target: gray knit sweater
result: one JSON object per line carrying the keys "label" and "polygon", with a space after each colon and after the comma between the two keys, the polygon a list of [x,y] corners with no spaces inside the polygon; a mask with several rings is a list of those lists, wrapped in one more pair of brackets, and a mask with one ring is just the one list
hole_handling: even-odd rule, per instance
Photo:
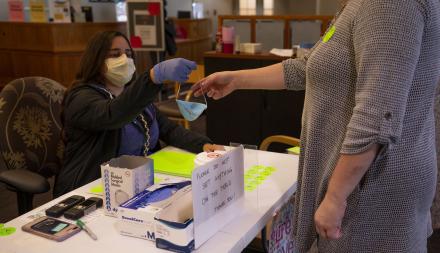
{"label": "gray knit sweater", "polygon": [[335,22],[335,32],[327,42],[320,41],[307,58],[283,61],[286,89],[306,90],[301,136],[302,150],[299,169],[294,231],[299,252],[306,252],[316,238],[313,216],[327,189],[328,183],[340,154],[354,154],[367,150],[372,143],[380,143],[383,148],[359,184],[350,196],[342,225],[343,237],[337,240],[318,239],[318,252],[426,252],[426,238],[431,232],[429,210],[433,199],[436,182],[436,161],[433,108],[435,91],[440,72],[440,0],[350,0]]}

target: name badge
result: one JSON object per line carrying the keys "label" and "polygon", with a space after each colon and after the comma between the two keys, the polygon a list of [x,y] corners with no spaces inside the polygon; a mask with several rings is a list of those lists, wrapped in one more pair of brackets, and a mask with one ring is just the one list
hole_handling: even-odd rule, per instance
{"label": "name badge", "polygon": [[323,43],[325,43],[329,41],[333,36],[336,30],[336,29],[335,25],[332,25],[328,31],[326,33],[323,38]]}

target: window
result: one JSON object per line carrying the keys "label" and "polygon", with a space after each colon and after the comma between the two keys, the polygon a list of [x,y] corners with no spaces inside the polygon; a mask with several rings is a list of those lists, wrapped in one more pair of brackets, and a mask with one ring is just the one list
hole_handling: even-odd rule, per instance
{"label": "window", "polygon": [[239,3],[239,15],[256,15],[256,0],[240,0]]}
{"label": "window", "polygon": [[264,0],[263,5],[263,14],[266,15],[273,15],[274,13],[274,0]]}

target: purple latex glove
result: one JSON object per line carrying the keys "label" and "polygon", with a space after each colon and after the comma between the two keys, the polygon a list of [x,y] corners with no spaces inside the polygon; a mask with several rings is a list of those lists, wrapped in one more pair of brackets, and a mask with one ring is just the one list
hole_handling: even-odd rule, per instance
{"label": "purple latex glove", "polygon": [[181,58],[176,58],[161,62],[157,64],[153,67],[155,83],[162,83],[167,80],[170,81],[184,82],[188,79],[191,72],[197,68],[196,62],[191,61]]}

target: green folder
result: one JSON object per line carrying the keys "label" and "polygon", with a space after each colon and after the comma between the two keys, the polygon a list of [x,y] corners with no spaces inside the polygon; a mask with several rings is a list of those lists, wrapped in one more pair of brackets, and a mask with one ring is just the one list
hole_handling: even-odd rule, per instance
{"label": "green folder", "polygon": [[154,160],[154,172],[158,173],[187,178],[191,178],[194,167],[194,160],[196,156],[195,154],[185,152],[171,151],[164,150],[154,153],[148,157]]}

